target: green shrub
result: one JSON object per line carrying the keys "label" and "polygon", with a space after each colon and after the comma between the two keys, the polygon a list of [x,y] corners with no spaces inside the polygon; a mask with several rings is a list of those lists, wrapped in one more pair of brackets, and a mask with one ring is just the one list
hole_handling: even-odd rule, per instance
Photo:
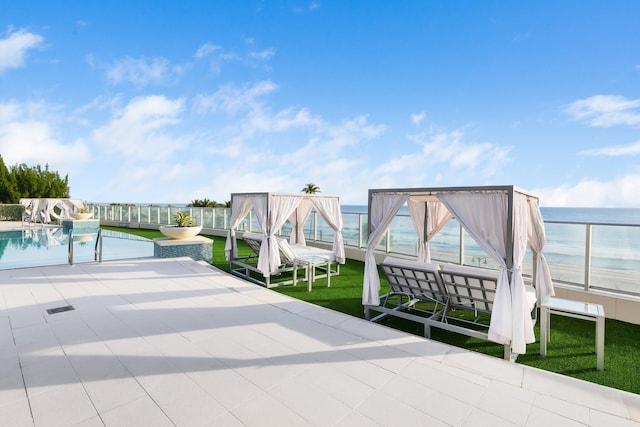
{"label": "green shrub", "polygon": [[23,214],[25,211],[25,206],[18,204],[0,204],[0,220],[5,221],[21,221]]}

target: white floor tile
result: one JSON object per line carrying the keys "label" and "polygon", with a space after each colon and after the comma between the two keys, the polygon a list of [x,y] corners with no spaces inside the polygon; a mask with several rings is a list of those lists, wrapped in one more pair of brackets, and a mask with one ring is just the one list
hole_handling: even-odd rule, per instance
{"label": "white floor tile", "polygon": [[244,425],[250,427],[270,427],[293,426],[299,427],[312,426],[310,422],[288,408],[274,397],[265,393],[259,397],[230,411]]}
{"label": "white floor tile", "polygon": [[596,384],[578,380],[560,375],[529,368],[525,372],[523,386],[542,395],[546,395],[575,404],[588,407],[617,416],[628,418],[629,414],[622,399],[621,394],[616,390],[609,388],[600,386]]}
{"label": "white floor tile", "polygon": [[298,376],[290,379],[269,390],[269,394],[278,400],[284,405],[314,425],[319,426],[332,425],[347,415],[351,410],[351,408],[323,390],[310,383],[303,377]]}
{"label": "white floor tile", "polygon": [[13,399],[9,401],[0,400],[0,420],[1,425],[16,427],[29,426],[33,426],[33,419],[30,410],[28,401],[25,396],[23,399]]}
{"label": "white floor tile", "polygon": [[433,389],[428,388],[405,377],[397,376],[388,383],[382,390],[396,400],[443,422],[452,426],[461,426],[473,409],[473,406],[439,392]]}
{"label": "white floor tile", "polygon": [[638,423],[627,418],[619,417],[610,414],[595,410],[590,410],[590,418],[589,425],[595,427],[629,427],[638,426]]}
{"label": "white floor tile", "polygon": [[146,396],[137,400],[128,403],[101,414],[101,417],[106,427],[137,427],[141,426],[168,427],[174,427],[175,425],[165,414],[150,397]]}
{"label": "white floor tile", "polygon": [[52,389],[47,390],[41,393],[29,397],[34,420],[36,425],[49,426],[70,426],[93,417],[98,414],[84,390],[80,384],[69,384]]}
{"label": "white floor tile", "polygon": [[345,417],[334,425],[337,427],[373,427],[380,426],[383,425],[366,416],[356,411],[352,411]]}
{"label": "white floor tile", "polygon": [[534,403],[536,407],[575,421],[586,425],[589,421],[589,408],[584,406],[574,404],[554,397],[542,395],[538,395]]}
{"label": "white floor tile", "polygon": [[385,393],[379,391],[374,394],[358,408],[358,411],[365,416],[374,420],[382,425],[391,426],[434,426],[434,427],[450,425],[435,418]]}

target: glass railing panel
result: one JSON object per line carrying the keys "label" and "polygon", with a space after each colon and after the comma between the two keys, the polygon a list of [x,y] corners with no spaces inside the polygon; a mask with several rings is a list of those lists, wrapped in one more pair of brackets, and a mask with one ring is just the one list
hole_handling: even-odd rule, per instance
{"label": "glass railing panel", "polygon": [[[335,233],[334,231],[319,214],[316,214],[317,228],[316,236],[318,241],[322,242],[331,243],[335,240]],[[305,224],[305,228],[308,224],[309,228],[309,234],[310,238],[314,238],[313,221],[307,221],[307,224]]]}
{"label": "glass railing panel", "polygon": [[640,294],[640,226],[592,225],[591,270],[590,287],[628,293]]}
{"label": "glass railing panel", "polygon": [[584,286],[585,264],[586,232],[586,225],[582,224],[556,223],[545,223],[546,243],[544,249],[544,253],[548,263],[553,280],[570,284],[576,284]]}
{"label": "glass railing panel", "polygon": [[201,222],[198,222],[205,228],[213,228],[214,226],[213,216],[214,208],[198,208],[201,212],[201,216],[200,218]]}
{"label": "glass railing panel", "polygon": [[466,231],[463,231],[464,251],[464,255],[463,264],[465,265],[490,269],[498,269],[500,264],[484,251]]}
{"label": "glass railing panel", "polygon": [[458,222],[454,219],[451,219],[445,226],[430,242],[430,248],[432,260],[442,262],[458,263],[460,255],[460,231],[461,229]]}
{"label": "glass railing panel", "polygon": [[141,206],[140,209],[140,215],[139,222],[142,223],[150,223],[150,218],[149,211],[148,207]]}
{"label": "glass railing panel", "polygon": [[194,207],[196,208],[189,208],[190,214],[195,223],[195,224],[204,226],[203,217],[203,208],[199,207]]}
{"label": "glass railing panel", "polygon": [[389,241],[387,244],[386,237],[383,241],[389,252],[414,256],[417,256],[417,251],[418,239],[410,217],[405,215],[398,215],[390,225],[388,237]]}
{"label": "glass railing panel", "polygon": [[358,247],[360,240],[360,233],[363,232],[359,229],[360,219],[360,214],[343,213],[343,228],[342,232],[345,245],[350,246]]}
{"label": "glass railing panel", "polygon": [[212,212],[213,227],[219,229],[228,229],[229,219],[230,209],[226,208],[215,208]]}
{"label": "glass railing panel", "polygon": [[[159,210],[159,216],[160,224],[166,225],[171,223],[170,219],[170,215],[174,215],[173,209],[170,207],[161,207]],[[177,213],[177,208],[176,211]]]}
{"label": "glass railing panel", "polygon": [[129,206],[129,214],[131,219],[130,221],[135,223],[140,222],[140,219],[139,210],[137,206]]}
{"label": "glass railing panel", "polygon": [[160,208],[158,207],[152,206],[148,208],[150,209],[150,223],[154,224],[158,224],[160,221],[159,216],[160,218]]}

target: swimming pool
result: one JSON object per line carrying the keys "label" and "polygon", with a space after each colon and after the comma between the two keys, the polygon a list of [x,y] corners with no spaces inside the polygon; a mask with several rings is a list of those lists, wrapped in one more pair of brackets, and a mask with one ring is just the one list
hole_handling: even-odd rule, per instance
{"label": "swimming pool", "polygon": [[[28,267],[68,264],[69,231],[62,228],[41,228],[0,232],[0,270]],[[102,260],[109,260],[148,257],[153,256],[153,242],[148,239],[133,235],[107,230],[102,230],[103,241],[102,250]],[[74,234],[73,263],[94,262],[94,251],[97,233]]]}

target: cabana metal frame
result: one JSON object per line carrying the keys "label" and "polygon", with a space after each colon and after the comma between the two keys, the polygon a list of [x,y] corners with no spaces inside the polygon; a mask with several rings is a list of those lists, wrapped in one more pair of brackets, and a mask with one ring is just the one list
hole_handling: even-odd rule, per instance
{"label": "cabana metal frame", "polygon": [[[283,266],[278,245],[278,233],[288,220],[292,226],[292,231],[288,241],[292,245],[306,245],[303,228],[313,209],[318,212],[335,233],[332,251],[335,256],[335,262],[342,265],[345,261],[345,256],[342,229],[343,222],[340,207],[340,196],[334,195],[295,193],[282,193],[261,192],[257,193],[231,193],[231,214],[229,231],[225,247],[226,259],[230,262],[231,272],[261,285],[268,287],[272,285],[270,280],[271,276],[281,274],[288,266]],[[253,209],[262,234],[262,241],[258,256],[257,264],[251,264],[238,257],[236,237],[236,228]],[[250,275],[252,271],[265,278],[263,282]]]}
{"label": "cabana metal frame", "polygon": [[[429,242],[444,226],[451,217],[455,217],[467,232],[499,265],[497,284],[487,339],[505,345],[505,358],[526,352],[526,344],[536,342],[525,292],[521,267],[528,244],[534,255],[533,278],[538,304],[555,294],[546,261],[542,252],[545,242],[544,225],[540,211],[538,197],[515,186],[483,186],[478,187],[411,188],[393,189],[370,189],[368,197],[368,240],[365,257],[365,271],[363,285],[363,304],[366,311],[380,307],[380,283],[375,257],[375,251],[400,208],[407,203],[419,241],[418,261],[431,262]],[[453,328],[439,317],[424,319],[425,326],[432,326],[464,333],[465,328]],[[475,331],[468,330],[468,335],[475,336]]]}

